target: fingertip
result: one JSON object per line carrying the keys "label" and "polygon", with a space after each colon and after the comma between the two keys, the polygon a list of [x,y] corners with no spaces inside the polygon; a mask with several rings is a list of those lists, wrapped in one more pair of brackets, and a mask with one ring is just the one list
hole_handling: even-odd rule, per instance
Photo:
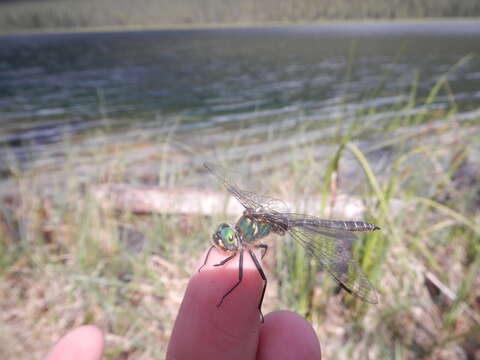
{"label": "fingertip", "polygon": [[[214,248],[209,255],[207,263],[199,273],[196,269],[187,287],[172,333],[168,346],[167,359],[174,358],[207,358],[212,360],[218,358],[241,359],[253,358],[256,352],[260,323],[260,315],[258,308],[263,282],[253,262],[248,253],[244,254],[243,265],[243,278],[240,284],[224,299],[221,306],[217,306],[222,298],[239,279],[239,254],[221,266],[213,266],[233,254],[223,252]],[[203,256],[200,266],[205,262]]]}
{"label": "fingertip", "polygon": [[257,360],[270,360],[275,359],[279,360],[300,359],[321,359],[321,350],[319,341],[317,336],[311,325],[302,317],[295,313],[288,311],[276,311],[265,316],[265,323],[261,328],[257,356]]}
{"label": "fingertip", "polygon": [[104,346],[104,339],[103,332],[98,327],[90,325],[82,326],[71,331],[61,338],[54,346],[45,359],[46,360],[99,360],[102,358]]}

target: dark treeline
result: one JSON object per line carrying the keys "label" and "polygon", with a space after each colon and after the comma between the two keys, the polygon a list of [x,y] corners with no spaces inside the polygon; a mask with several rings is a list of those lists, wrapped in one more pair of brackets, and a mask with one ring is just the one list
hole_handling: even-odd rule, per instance
{"label": "dark treeline", "polygon": [[471,17],[480,16],[480,0],[372,0],[362,1],[340,0],[177,0],[81,0],[26,0],[8,1],[2,0],[0,4],[0,30],[11,31],[26,29],[46,29],[114,26],[118,27],[129,26],[147,27],[152,26],[218,24],[286,22],[312,22],[325,20],[362,19],[424,18],[455,17]]}

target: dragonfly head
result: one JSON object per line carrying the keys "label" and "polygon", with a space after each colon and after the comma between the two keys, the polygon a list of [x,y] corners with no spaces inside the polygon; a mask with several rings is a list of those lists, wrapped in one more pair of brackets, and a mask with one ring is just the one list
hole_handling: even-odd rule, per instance
{"label": "dragonfly head", "polygon": [[224,250],[228,250],[232,251],[237,250],[239,245],[237,236],[235,231],[231,225],[225,223],[221,223],[217,228],[217,229],[213,235],[212,238],[214,245]]}

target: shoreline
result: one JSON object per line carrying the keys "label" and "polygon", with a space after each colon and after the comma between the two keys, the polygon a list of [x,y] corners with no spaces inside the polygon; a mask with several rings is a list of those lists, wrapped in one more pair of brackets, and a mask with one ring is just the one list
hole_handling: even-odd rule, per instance
{"label": "shoreline", "polygon": [[330,25],[334,26],[349,25],[381,25],[408,24],[412,23],[417,24],[426,24],[430,23],[435,24],[443,23],[447,24],[458,23],[467,23],[478,24],[480,29],[480,17],[446,17],[444,18],[423,18],[371,19],[329,20],[327,19],[314,22],[274,22],[252,23],[219,23],[175,24],[136,26],[129,25],[125,26],[78,27],[76,28],[51,28],[39,29],[3,30],[0,29],[0,37],[4,36],[41,35],[76,34],[101,33],[137,32],[148,31],[171,31],[175,30],[179,31],[206,30],[239,29],[259,29],[264,28],[268,29],[277,28],[315,26]]}

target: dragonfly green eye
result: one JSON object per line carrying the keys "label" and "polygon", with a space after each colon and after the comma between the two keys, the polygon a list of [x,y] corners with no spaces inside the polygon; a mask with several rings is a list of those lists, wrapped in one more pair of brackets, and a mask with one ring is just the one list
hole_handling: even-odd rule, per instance
{"label": "dragonfly green eye", "polygon": [[238,247],[237,241],[236,234],[233,228],[229,224],[223,223],[218,226],[216,231],[213,235],[213,243],[224,250],[236,250]]}

